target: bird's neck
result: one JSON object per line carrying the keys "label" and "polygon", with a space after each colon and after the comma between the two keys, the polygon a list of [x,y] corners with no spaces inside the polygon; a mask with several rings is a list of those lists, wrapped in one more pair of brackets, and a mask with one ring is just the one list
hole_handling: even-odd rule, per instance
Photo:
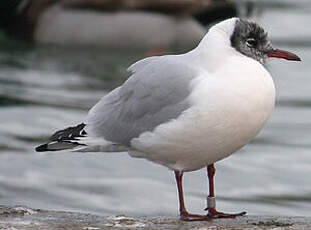
{"label": "bird's neck", "polygon": [[211,31],[207,34],[205,36],[200,43],[197,48],[194,49],[193,52],[197,58],[200,63],[204,66],[210,71],[212,71],[218,68],[223,63],[224,63],[226,58],[230,58],[231,55],[235,55],[236,52],[234,48],[232,48],[230,38],[226,33],[225,31],[221,31],[220,29],[216,28],[214,29],[216,30]]}

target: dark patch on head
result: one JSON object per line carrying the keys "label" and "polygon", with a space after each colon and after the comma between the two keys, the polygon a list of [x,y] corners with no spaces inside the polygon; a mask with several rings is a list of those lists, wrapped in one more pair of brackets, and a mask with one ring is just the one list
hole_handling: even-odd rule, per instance
{"label": "dark patch on head", "polygon": [[230,39],[231,41],[231,46],[241,53],[258,61],[264,63],[267,57],[266,52],[272,48],[267,34],[264,29],[254,22],[246,21],[248,20],[239,19],[236,23],[233,34],[232,34]]}

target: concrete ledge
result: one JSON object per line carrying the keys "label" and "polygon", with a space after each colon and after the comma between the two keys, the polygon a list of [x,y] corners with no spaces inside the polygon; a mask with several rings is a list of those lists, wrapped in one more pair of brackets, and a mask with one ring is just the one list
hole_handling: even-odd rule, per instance
{"label": "concrete ledge", "polygon": [[15,206],[13,207],[0,205],[0,229],[29,230],[45,229],[50,230],[61,229],[66,230],[71,229],[80,230],[92,230],[107,229],[111,230],[120,229],[173,229],[184,230],[188,229],[201,230],[222,230],[227,229],[231,230],[252,229],[272,229],[276,230],[289,229],[311,229],[311,217],[287,217],[265,216],[247,216],[234,219],[218,219],[206,222],[185,222],[181,221],[176,217],[137,217],[115,216],[108,217],[89,214],[69,212],[55,211],[50,211],[37,209],[33,209],[23,206]]}

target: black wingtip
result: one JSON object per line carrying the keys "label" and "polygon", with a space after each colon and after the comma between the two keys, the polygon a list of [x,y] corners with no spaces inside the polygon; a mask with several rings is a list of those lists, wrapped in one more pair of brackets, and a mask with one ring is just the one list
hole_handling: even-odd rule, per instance
{"label": "black wingtip", "polygon": [[48,144],[45,144],[41,145],[35,148],[36,153],[37,152],[41,152],[48,151]]}
{"label": "black wingtip", "polygon": [[65,129],[55,132],[50,138],[48,143],[43,144],[35,148],[36,152],[55,151],[63,150],[67,149],[71,149],[79,145],[86,145],[84,144],[78,143],[78,139],[76,138],[85,137],[87,134],[84,128],[87,124],[82,123],[78,125],[73,127],[69,127]]}

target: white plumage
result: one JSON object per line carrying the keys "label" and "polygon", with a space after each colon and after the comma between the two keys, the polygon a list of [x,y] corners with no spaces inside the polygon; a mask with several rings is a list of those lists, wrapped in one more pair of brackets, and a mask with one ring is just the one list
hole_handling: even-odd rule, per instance
{"label": "white plumage", "polygon": [[[133,80],[134,84],[126,83],[121,87],[127,87],[135,93],[131,94],[127,100],[121,101],[119,90],[111,93],[112,97],[106,96],[91,110],[86,120],[86,131],[91,135],[105,137],[105,133],[114,130],[105,130],[108,123],[116,128],[118,122],[122,122],[122,117],[134,112],[126,111],[122,113],[117,108],[124,108],[123,103],[127,103],[136,112],[145,101],[150,92],[160,90],[165,84],[175,84],[178,80],[183,81],[179,87],[170,91],[189,91],[182,100],[186,101],[188,105],[178,116],[141,133],[136,137],[130,138],[129,152],[133,156],[142,157],[166,166],[173,170],[188,171],[196,170],[228,156],[246,144],[258,134],[274,107],[275,95],[274,85],[270,75],[260,63],[243,55],[231,47],[229,39],[237,19],[231,19],[214,26],[205,37],[197,48],[190,52],[182,55],[154,57],[140,61],[129,68],[134,74],[129,81]],[[150,105],[145,105],[146,111],[139,115],[139,119],[143,116],[147,116],[150,109],[154,106],[172,97],[171,92],[161,92],[161,94],[154,98]],[[148,95],[133,99],[137,93],[143,90],[148,91]],[[138,126],[147,125],[142,122],[135,121],[126,125]],[[122,133],[122,126],[117,136],[132,135],[129,133]],[[111,145],[107,145],[108,150],[111,150]],[[154,78],[149,76],[156,72]],[[179,74],[171,75],[172,71]],[[154,119],[157,114],[152,114]]]}
{"label": "white plumage", "polygon": [[[272,111],[275,103],[275,88],[272,78],[262,64],[269,57],[283,58],[289,60],[301,61],[298,56],[290,52],[273,48],[264,30],[254,22],[233,18],[224,21],[212,27],[200,43],[197,48],[185,54],[154,57],[144,59],[132,65],[128,70],[133,74],[125,83],[104,97],[90,110],[85,123],[59,131],[52,136],[51,142],[38,147],[38,151],[58,150],[66,148],[74,148],[80,151],[127,151],[132,157],[141,157],[163,165],[174,171],[177,184],[179,198],[180,216],[182,220],[207,220],[214,217],[237,217],[246,213],[228,214],[216,211],[215,205],[214,180],[214,163],[230,155],[248,143],[260,132]],[[208,215],[199,215],[188,213],[185,207],[183,196],[182,180],[183,172],[196,170],[207,166],[209,180]]]}

